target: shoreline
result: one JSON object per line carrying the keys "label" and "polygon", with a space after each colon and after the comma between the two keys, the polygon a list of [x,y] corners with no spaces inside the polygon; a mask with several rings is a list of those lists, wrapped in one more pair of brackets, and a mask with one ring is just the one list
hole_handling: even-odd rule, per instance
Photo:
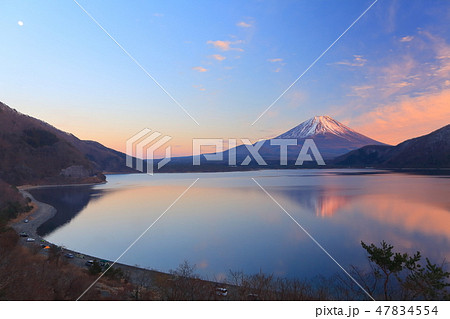
{"label": "shoreline", "polygon": [[[30,248],[37,245],[54,245],[62,248],[62,256],[66,261],[83,269],[87,270],[86,261],[91,260],[105,261],[111,264],[115,261],[89,255],[54,244],[46,240],[37,234],[37,228],[57,214],[57,210],[53,206],[36,200],[27,190],[31,189],[49,187],[59,187],[60,185],[42,185],[34,186],[24,185],[17,188],[23,197],[30,199],[34,207],[31,212],[19,215],[10,225],[18,234],[25,232],[29,237],[20,237],[19,242],[22,246]],[[123,264],[118,262],[114,264],[113,268],[120,268],[127,277],[130,282],[138,285],[145,275],[149,280],[149,286],[153,286],[156,275],[172,276],[171,274],[149,269]],[[76,186],[97,185],[95,184],[89,184],[62,185],[60,186]],[[68,253],[73,254],[74,258],[67,258],[63,256]],[[34,238],[35,242],[27,242],[27,238]],[[42,248],[41,253],[46,254],[46,251]],[[25,219],[29,219],[27,223],[24,222]]]}
{"label": "shoreline", "polygon": [[38,185],[25,185],[17,186],[17,189],[20,191],[26,191],[32,189],[46,188],[55,187],[67,187],[86,186],[92,186],[106,184],[107,182],[108,181],[104,181],[102,182],[91,183],[73,184],[58,184]]}
{"label": "shoreline", "polygon": [[[44,239],[37,235],[37,228],[54,216],[56,215],[57,211],[54,207],[48,204],[37,201],[31,194],[24,189],[19,189],[19,191],[23,197],[30,200],[34,207],[30,214],[23,214],[16,219],[19,219],[10,225],[18,233],[23,232],[27,233],[29,237],[33,238],[39,242]],[[23,222],[26,219],[28,219],[28,223]]]}
{"label": "shoreline", "polygon": [[[107,180],[100,182],[96,182],[77,184],[58,184],[36,185],[26,185],[16,186],[22,196],[30,200],[33,208],[30,212],[20,214],[18,217],[10,221],[9,225],[18,233],[25,232],[30,238],[34,238],[36,242],[26,242],[26,237],[20,237],[20,243],[25,246],[30,246],[30,244],[40,244],[44,243],[48,245],[55,245],[61,247],[46,240],[37,234],[37,229],[43,224],[57,214],[57,209],[46,203],[38,201],[27,191],[33,189],[59,187],[91,186],[107,184]],[[78,257],[84,260],[83,263],[76,263],[85,268],[84,263],[88,260],[106,260],[106,259],[88,255],[65,247],[63,247],[63,253],[72,253],[75,257],[67,261],[72,261]],[[331,168],[339,170],[351,170],[358,169],[364,171],[377,171],[380,173],[395,173],[395,170],[371,168]],[[142,271],[147,271],[169,275],[168,273],[148,269],[119,263],[115,263],[115,266],[122,268],[129,268],[134,270],[138,269]],[[184,172],[180,174],[191,173],[204,173],[208,174],[215,173],[224,173],[219,171],[215,172],[204,171],[206,172]],[[159,174],[164,174],[177,173],[179,172],[159,172]],[[28,218],[28,223],[23,222]],[[443,169],[448,171],[450,174],[450,169]],[[135,173],[123,173],[126,175]],[[404,172],[412,169],[405,169]],[[139,173],[145,176],[146,173]],[[263,168],[261,171],[268,170]],[[442,169],[437,169],[438,170],[442,172]],[[428,169],[432,171],[436,169]],[[115,261],[107,261],[112,263]],[[447,176],[445,173],[443,176]]]}

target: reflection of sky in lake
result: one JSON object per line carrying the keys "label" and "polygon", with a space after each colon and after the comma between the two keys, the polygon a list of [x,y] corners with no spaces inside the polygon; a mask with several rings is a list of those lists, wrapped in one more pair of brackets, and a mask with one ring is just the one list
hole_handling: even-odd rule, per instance
{"label": "reflection of sky in lake", "polygon": [[108,175],[108,184],[95,186],[91,191],[96,200],[92,201],[73,219],[48,235],[48,240],[73,249],[108,259],[114,259],[172,203],[196,178],[201,178],[143,237],[120,261],[165,271],[176,268],[184,259],[197,265],[198,272],[210,278],[221,276],[231,270],[242,270],[249,273],[263,272],[292,277],[307,277],[320,274],[329,275],[340,270],[250,178],[254,178],[338,261],[346,268],[351,264],[366,266],[366,258],[359,241],[379,243],[382,239],[390,242],[398,249],[412,252],[419,250],[436,262],[450,258],[449,242],[450,238],[450,178],[397,174],[350,174],[356,171],[335,170],[285,170],[253,172],[190,174],[125,175]]}

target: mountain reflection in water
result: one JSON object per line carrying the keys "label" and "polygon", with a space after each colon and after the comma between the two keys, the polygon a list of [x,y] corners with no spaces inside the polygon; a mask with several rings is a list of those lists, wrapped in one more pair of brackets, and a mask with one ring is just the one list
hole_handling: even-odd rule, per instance
{"label": "mountain reflection in water", "polygon": [[37,230],[38,235],[44,236],[52,232],[58,228],[68,223],[89,204],[90,201],[94,201],[103,195],[104,191],[100,189],[95,189],[91,186],[65,186],[63,187],[47,187],[31,189],[28,192],[37,200],[52,205],[57,211],[56,215],[41,225]]}
{"label": "mountain reflection in water", "polygon": [[450,179],[437,176],[425,176],[390,173],[379,171],[335,170],[288,170],[247,172],[163,174],[148,175],[109,175],[107,184],[90,187],[73,187],[36,189],[31,192],[37,199],[55,206],[58,210],[57,215],[41,227],[40,231],[50,242],[105,259],[116,259],[198,176],[199,180],[120,260],[131,265],[137,264],[163,271],[174,269],[185,260],[197,265],[197,272],[208,277],[224,277],[230,270],[241,270],[247,273],[267,272],[282,276],[305,278],[320,274],[329,276],[340,270],[311,240],[254,182],[253,177],[338,261],[345,267],[351,265],[366,266],[368,260],[359,242],[377,243],[384,240],[394,245],[396,250],[412,253],[418,250],[437,263],[450,258]]}

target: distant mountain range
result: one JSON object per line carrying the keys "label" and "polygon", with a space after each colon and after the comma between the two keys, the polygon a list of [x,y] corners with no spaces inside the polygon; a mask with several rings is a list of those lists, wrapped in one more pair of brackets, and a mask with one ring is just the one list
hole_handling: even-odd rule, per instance
{"label": "distant mountain range", "polygon": [[340,166],[361,167],[366,167],[368,166],[380,168],[450,168],[450,124],[428,134],[420,137],[407,140],[395,146],[379,145],[369,145],[353,151],[338,157],[333,160],[333,164]]}
{"label": "distant mountain range", "polygon": [[[199,155],[202,165],[193,167],[193,156],[174,158],[159,172],[211,171],[242,170],[268,168],[282,168],[287,166],[280,166],[280,146],[270,144],[277,139],[290,139],[297,144],[287,147],[288,167],[293,167],[305,140],[312,139],[329,167],[363,167],[392,168],[450,168],[450,124],[427,135],[405,141],[396,146],[386,145],[361,134],[328,116],[316,116],[272,139],[260,141],[258,152],[269,165],[263,166],[257,165],[251,153],[246,145],[240,145],[222,153],[223,161],[206,161],[205,154]],[[124,173],[137,172],[126,166],[126,155],[104,146],[98,142],[81,140],[69,133],[64,132],[42,121],[20,113],[0,102],[0,179],[12,185],[100,182],[105,179],[103,173],[109,172]],[[228,166],[228,157],[234,153],[236,157],[236,167]],[[316,163],[310,163],[302,167],[315,167]],[[242,165],[246,160],[248,165]]]}
{"label": "distant mountain range", "polygon": [[62,131],[42,121],[20,113],[0,102],[0,178],[9,184],[18,185],[32,183],[43,184],[95,182],[104,180],[102,173],[106,171],[123,172],[129,172],[134,171],[125,166],[125,154],[113,150],[93,141],[83,141],[71,134]]}

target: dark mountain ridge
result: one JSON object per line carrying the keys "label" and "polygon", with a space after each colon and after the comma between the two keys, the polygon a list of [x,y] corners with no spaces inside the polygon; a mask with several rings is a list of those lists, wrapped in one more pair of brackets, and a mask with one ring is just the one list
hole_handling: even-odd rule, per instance
{"label": "dark mountain ridge", "polygon": [[395,146],[391,146],[369,145],[353,151],[338,157],[333,160],[333,164],[340,166],[345,166],[362,167],[369,166],[381,168],[450,168],[450,124],[425,135],[407,140]]}
{"label": "dark mountain ridge", "polygon": [[0,178],[12,185],[31,184],[44,184],[100,182],[105,180],[102,171],[119,171],[128,172],[133,171],[125,166],[125,154],[109,149],[98,143],[90,141],[83,141],[71,134],[61,131],[47,123],[19,112],[0,102]]}

